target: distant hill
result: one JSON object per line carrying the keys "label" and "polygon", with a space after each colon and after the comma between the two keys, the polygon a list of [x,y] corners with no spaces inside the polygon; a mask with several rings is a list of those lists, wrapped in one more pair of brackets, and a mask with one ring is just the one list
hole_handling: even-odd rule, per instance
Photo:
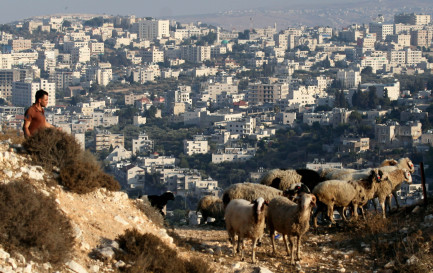
{"label": "distant hill", "polygon": [[211,14],[172,17],[181,22],[194,22],[199,21],[208,24],[219,26],[229,30],[239,30],[272,26],[276,23],[278,29],[283,29],[288,27],[301,25],[314,26],[320,25],[334,27],[344,27],[355,23],[357,24],[368,23],[379,14],[383,15],[386,21],[392,22],[394,14],[404,12],[409,13],[413,12],[429,14],[433,14],[433,7],[430,0],[417,0],[408,2],[403,0],[375,0],[355,1],[351,0],[343,4],[334,2],[324,1],[313,6],[300,4],[296,5],[290,5],[288,4],[271,8],[267,8],[239,10],[235,10]]}

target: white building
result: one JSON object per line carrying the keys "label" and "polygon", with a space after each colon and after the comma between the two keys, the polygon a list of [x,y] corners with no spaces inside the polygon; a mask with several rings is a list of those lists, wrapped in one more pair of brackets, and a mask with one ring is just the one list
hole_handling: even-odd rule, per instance
{"label": "white building", "polygon": [[185,140],[183,141],[184,147],[184,153],[189,156],[196,154],[206,154],[208,151],[209,150],[208,145],[208,141],[206,140]]}
{"label": "white building", "polygon": [[358,85],[361,81],[361,76],[359,71],[355,71],[351,70],[349,71],[343,70],[339,70],[337,73],[337,81],[340,81],[342,84],[344,88],[349,88],[358,86]]}
{"label": "white building", "polygon": [[148,152],[153,151],[154,144],[153,140],[149,139],[148,135],[144,133],[138,136],[138,139],[133,139],[132,148],[132,153],[135,154],[144,152]]}
{"label": "white building", "polygon": [[28,107],[32,105],[35,101],[35,95],[38,90],[42,89],[49,93],[48,99],[49,98],[48,102],[47,107],[55,106],[56,92],[55,83],[51,83],[46,80],[40,80],[40,82],[13,82],[12,91],[12,102],[14,106],[19,106]]}
{"label": "white building", "polygon": [[158,20],[152,19],[150,20],[143,20],[138,22],[138,37],[143,40],[150,40],[159,39],[167,37],[169,37],[169,20]]}

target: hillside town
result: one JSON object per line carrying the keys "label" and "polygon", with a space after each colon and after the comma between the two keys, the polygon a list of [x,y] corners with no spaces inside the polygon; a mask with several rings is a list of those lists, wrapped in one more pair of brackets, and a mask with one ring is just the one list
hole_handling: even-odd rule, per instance
{"label": "hillside town", "polygon": [[[371,22],[360,25],[355,24],[339,29],[323,26],[270,27],[241,30],[228,30],[200,22],[188,23],[147,17],[71,15],[32,18],[0,26],[0,119],[2,130],[22,128],[25,109],[33,103],[36,91],[42,88],[50,94],[46,115],[48,122],[75,136],[84,149],[89,149],[103,161],[105,169],[116,177],[130,197],[168,190],[180,196],[197,200],[204,195],[220,195],[223,187],[234,182],[257,181],[269,166],[266,161],[256,163],[248,174],[223,182],[197,166],[204,163],[209,169],[229,162],[222,174],[229,177],[230,166],[243,166],[266,153],[284,136],[297,138],[319,132],[331,140],[325,143],[312,140],[307,150],[285,157],[293,157],[294,165],[272,167],[299,168],[352,167],[357,168],[373,166],[385,158],[400,155],[416,157],[413,162],[428,161],[433,139],[432,73],[433,65],[433,25],[429,14],[399,13],[388,23],[380,14]],[[410,204],[423,197],[418,170],[413,184],[402,188],[400,195],[403,204]]]}

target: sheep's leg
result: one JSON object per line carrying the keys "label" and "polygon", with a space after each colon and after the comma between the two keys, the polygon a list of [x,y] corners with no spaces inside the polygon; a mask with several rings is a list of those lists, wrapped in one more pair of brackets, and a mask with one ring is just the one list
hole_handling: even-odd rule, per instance
{"label": "sheep's leg", "polygon": [[335,221],[333,215],[334,214],[333,211],[334,204],[332,203],[328,205],[328,209],[327,211],[329,219],[330,217],[331,224],[335,224]]}
{"label": "sheep's leg", "polygon": [[363,206],[360,206],[361,213],[364,220],[366,220],[366,217],[365,212],[363,208]]}
{"label": "sheep's leg", "polygon": [[255,250],[258,239],[259,238],[255,238],[251,241],[253,241],[252,250],[252,262],[255,263],[256,263],[255,254]]}
{"label": "sheep's leg", "polygon": [[345,215],[345,207],[338,207],[337,210],[341,216],[343,220],[343,221],[347,221],[347,219]]}
{"label": "sheep's leg", "polygon": [[382,214],[383,218],[386,218],[385,203],[385,199],[387,198],[383,198],[383,200],[379,199],[379,202],[382,209]]}
{"label": "sheep's leg", "polygon": [[359,217],[358,212],[358,205],[356,204],[353,205],[353,211],[354,209],[353,215],[355,219],[358,219],[358,215]]}
{"label": "sheep's leg", "polygon": [[241,250],[240,248],[240,244],[241,238],[239,234],[238,236],[237,250],[238,254]]}
{"label": "sheep's leg", "polygon": [[318,207],[315,212],[313,214],[313,224],[314,228],[317,228],[318,227],[317,220],[318,215],[320,211]]}
{"label": "sheep's leg", "polygon": [[242,248],[241,253],[241,260],[244,261],[244,252],[245,250],[244,239],[242,236],[241,243]]}
{"label": "sheep's leg", "polygon": [[303,236],[299,235],[297,237],[297,260],[299,260],[300,262],[301,258],[301,254],[300,250],[301,242],[301,237]]}
{"label": "sheep's leg", "polygon": [[392,208],[391,203],[392,195],[388,195],[386,198],[385,203],[385,209],[387,208],[390,213]]}
{"label": "sheep's leg", "polygon": [[392,193],[394,197],[396,204],[398,210],[400,207],[398,200],[397,192],[395,191],[392,192]]}
{"label": "sheep's leg", "polygon": [[294,257],[295,252],[294,254],[295,248],[295,236],[289,236],[291,247],[291,264],[294,265],[295,263],[295,259],[294,261],[295,255]]}
{"label": "sheep's leg", "polygon": [[283,238],[286,249],[287,255],[290,256],[290,254],[288,244],[286,237],[287,236],[283,234]]}

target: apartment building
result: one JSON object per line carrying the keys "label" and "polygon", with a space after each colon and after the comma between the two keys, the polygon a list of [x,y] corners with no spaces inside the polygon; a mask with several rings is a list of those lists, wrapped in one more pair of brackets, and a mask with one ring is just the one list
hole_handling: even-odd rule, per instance
{"label": "apartment building", "polygon": [[209,46],[204,46],[189,45],[185,46],[181,46],[181,58],[187,61],[193,62],[196,63],[201,63],[207,60],[211,60],[211,47]]}
{"label": "apartment building", "polygon": [[183,141],[184,149],[184,154],[185,154],[189,156],[196,154],[206,154],[209,150],[208,141],[204,139],[196,139],[192,140],[185,140]]}
{"label": "apartment building", "polygon": [[267,84],[263,83],[249,83],[247,91],[246,100],[251,104],[258,105],[268,103],[275,103],[279,100],[286,99],[289,92],[289,85],[286,83],[271,83]]}
{"label": "apartment building", "polygon": [[426,14],[406,13],[402,13],[394,15],[394,23],[397,24],[402,23],[400,24],[417,25],[426,25],[430,23],[431,19],[431,15]]}
{"label": "apartment building", "polygon": [[357,87],[358,85],[361,81],[361,76],[359,71],[347,70],[339,70],[337,73],[337,81],[338,81],[343,84],[341,85],[345,88],[348,88]]}
{"label": "apartment building", "polygon": [[149,20],[144,20],[137,22],[139,23],[134,24],[133,29],[137,31],[138,35],[138,38],[144,40],[149,40],[151,41],[155,39],[160,39],[165,37],[169,37],[169,20],[158,20],[153,19]]}
{"label": "apartment building", "polygon": [[422,137],[422,125],[419,121],[411,122],[401,125],[397,122],[393,121],[386,124],[375,124],[375,138],[377,145],[398,146],[411,146]]}
{"label": "apartment building", "polygon": [[139,153],[152,152],[153,150],[154,145],[154,141],[150,139],[148,135],[144,133],[143,133],[138,136],[138,139],[133,139],[132,148],[132,153],[135,154]]}
{"label": "apartment building", "polygon": [[377,37],[377,40],[384,41],[388,35],[390,35],[394,34],[394,25],[392,24],[386,24],[379,22],[373,22],[369,23],[369,33],[376,33]]}
{"label": "apartment building", "polygon": [[56,92],[55,83],[48,82],[48,80],[41,80],[38,82],[32,82],[31,80],[27,80],[22,82],[12,82],[12,102],[14,106],[19,106],[28,107],[32,105],[35,101],[35,95],[38,90],[42,89],[48,92],[49,96],[47,107],[55,106]]}
{"label": "apartment building", "polygon": [[97,151],[101,151],[105,149],[110,149],[110,147],[115,147],[119,145],[124,146],[124,135],[122,134],[113,134],[108,131],[105,131],[101,133],[97,133],[95,136],[95,150]]}
{"label": "apartment building", "polygon": [[164,62],[164,51],[161,51],[157,48],[153,46],[154,47],[152,47],[148,49],[143,52],[143,58],[142,58],[144,62],[155,63]]}

